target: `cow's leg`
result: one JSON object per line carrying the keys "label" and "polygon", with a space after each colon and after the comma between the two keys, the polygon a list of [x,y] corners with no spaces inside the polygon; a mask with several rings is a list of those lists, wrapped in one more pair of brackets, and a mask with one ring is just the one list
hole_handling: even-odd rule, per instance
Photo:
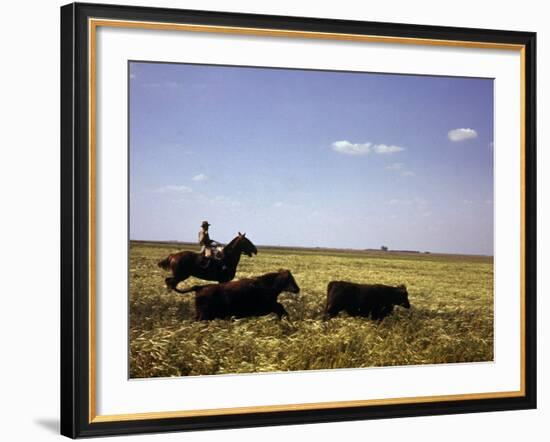
{"label": "cow's leg", "polygon": [[339,311],[339,308],[334,306],[335,305],[329,304],[327,302],[327,305],[325,309],[324,320],[328,320],[337,315]]}
{"label": "cow's leg", "polygon": [[394,307],[390,306],[379,306],[375,311],[374,310],[372,315],[373,319],[380,321],[381,321],[390,314]]}
{"label": "cow's leg", "polygon": [[195,319],[198,321],[202,321],[211,319],[208,314],[208,313],[201,309],[199,311],[199,308],[196,312],[196,314]]}
{"label": "cow's leg", "polygon": [[175,278],[173,277],[166,277],[165,280],[166,287],[168,291],[175,289],[176,285],[177,287],[177,282],[175,282]]}
{"label": "cow's leg", "polygon": [[380,321],[385,318],[386,315],[387,317],[387,312],[386,307],[382,306],[380,307],[378,307],[372,310],[372,318],[375,320]]}
{"label": "cow's leg", "polygon": [[276,302],[273,307],[273,309],[272,311],[278,315],[279,319],[283,318],[281,317],[284,316],[288,316],[288,312],[284,309],[283,305],[278,302]]}

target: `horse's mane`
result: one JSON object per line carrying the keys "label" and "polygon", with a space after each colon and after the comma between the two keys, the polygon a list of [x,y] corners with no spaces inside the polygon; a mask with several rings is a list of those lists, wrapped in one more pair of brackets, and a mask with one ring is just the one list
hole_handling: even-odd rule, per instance
{"label": "horse's mane", "polygon": [[233,252],[237,245],[240,245],[241,249],[245,250],[252,247],[253,253],[257,253],[255,247],[250,240],[246,238],[244,234],[240,234],[232,239],[223,249],[225,254],[229,254]]}
{"label": "horse's mane", "polygon": [[223,250],[226,252],[232,250],[235,245],[237,242],[241,237],[239,235],[234,238],[225,246]]}

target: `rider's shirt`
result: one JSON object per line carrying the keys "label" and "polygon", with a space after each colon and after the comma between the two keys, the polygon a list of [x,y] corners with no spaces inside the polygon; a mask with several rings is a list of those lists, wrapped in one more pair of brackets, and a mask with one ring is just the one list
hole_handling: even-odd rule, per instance
{"label": "rider's shirt", "polygon": [[209,234],[207,230],[201,229],[199,232],[198,236],[199,240],[199,244],[201,247],[201,253],[203,253],[208,249],[209,249],[212,243],[212,241],[209,236]]}

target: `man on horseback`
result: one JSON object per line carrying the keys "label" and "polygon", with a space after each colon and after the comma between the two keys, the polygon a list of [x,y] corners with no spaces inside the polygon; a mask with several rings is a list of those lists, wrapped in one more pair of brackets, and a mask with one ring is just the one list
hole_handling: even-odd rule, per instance
{"label": "man on horseback", "polygon": [[202,258],[200,263],[200,267],[207,268],[210,262],[211,258],[222,259],[221,253],[219,249],[219,243],[211,239],[209,235],[209,226],[212,225],[205,220],[201,224],[201,229],[198,234],[199,244],[201,247],[200,254],[201,252]]}
{"label": "man on horseback", "polygon": [[[223,258],[218,261],[207,258],[202,253],[186,250],[170,254],[164,259],[158,262],[158,266],[162,269],[172,272],[172,275],[164,279],[168,290],[177,290],[177,285],[191,276],[210,281],[216,281],[220,283],[231,281],[235,276],[240,259],[243,254],[251,257],[258,253],[256,246],[247,238],[245,233],[241,234],[240,231],[224,248],[222,253]],[[205,234],[207,232],[209,224],[205,225]],[[203,261],[207,260],[207,265],[203,267]],[[208,249],[205,243],[204,250]]]}

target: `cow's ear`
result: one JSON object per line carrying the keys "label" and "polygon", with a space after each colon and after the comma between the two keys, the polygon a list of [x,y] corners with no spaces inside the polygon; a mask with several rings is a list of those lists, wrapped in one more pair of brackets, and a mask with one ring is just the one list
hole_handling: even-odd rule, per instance
{"label": "cow's ear", "polygon": [[239,230],[238,235],[238,236],[242,236],[241,232]]}
{"label": "cow's ear", "polygon": [[246,232],[242,234],[243,237],[247,236],[246,235]]}

